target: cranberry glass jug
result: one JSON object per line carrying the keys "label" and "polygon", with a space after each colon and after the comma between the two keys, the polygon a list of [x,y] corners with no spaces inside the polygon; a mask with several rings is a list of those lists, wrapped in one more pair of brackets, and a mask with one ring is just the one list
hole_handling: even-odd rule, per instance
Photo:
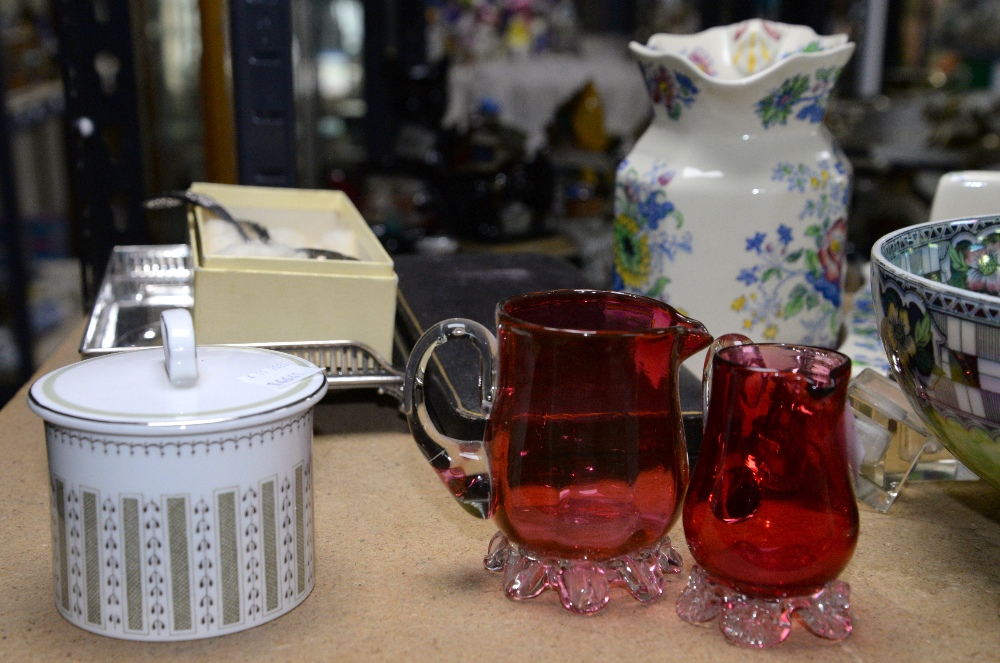
{"label": "cranberry glass jug", "polygon": [[[502,301],[497,308],[497,339],[479,323],[463,319],[447,319],[427,331],[415,345],[407,367],[403,406],[414,438],[453,496],[472,514],[494,520],[500,530],[491,542],[484,564],[490,570],[503,572],[506,594],[513,599],[533,598],[548,588],[556,589],[565,608],[580,614],[596,612],[608,602],[610,586],[624,586],[637,600],[650,601],[662,594],[665,573],[678,573],[681,563],[666,534],[679,516],[679,507],[688,483],[688,463],[678,395],[679,363],[712,341],[704,326],[654,299],[623,293],[569,290],[525,294]],[[457,440],[444,435],[430,421],[424,399],[424,370],[435,347],[455,338],[471,340],[481,353],[482,416],[487,418],[485,440]]]}
{"label": "cranberry glass jug", "polygon": [[680,617],[689,622],[706,621],[718,616],[724,635],[738,644],[761,647],[777,644],[788,636],[794,611],[815,634],[837,641],[850,635],[849,585],[836,579],[853,555],[858,535],[858,515],[848,461],[848,426],[846,398],[851,371],[851,359],[834,351],[814,347],[774,344],[756,345],[740,335],[722,336],[710,349],[705,372],[705,426],[701,450],[683,510],[684,533],[696,565],[676,608]]}

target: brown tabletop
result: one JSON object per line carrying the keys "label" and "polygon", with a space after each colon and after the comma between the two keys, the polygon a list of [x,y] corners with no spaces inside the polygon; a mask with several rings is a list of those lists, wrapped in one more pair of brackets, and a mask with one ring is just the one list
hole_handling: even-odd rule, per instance
{"label": "brown tabletop", "polygon": [[[763,654],[728,645],[714,622],[698,628],[676,618],[674,604],[685,579],[673,577],[660,601],[645,606],[618,589],[607,608],[593,618],[568,614],[551,592],[518,604],[503,597],[500,578],[483,571],[482,558],[494,527],[468,516],[455,505],[410,439],[392,401],[361,393],[329,399],[317,408],[314,454],[316,551],[316,586],[309,599],[286,616],[244,632],[206,640],[170,643],[127,642],[91,634],[69,624],[58,615],[54,601],[47,465],[42,422],[28,410],[24,388],[0,414],[0,661],[146,659],[257,660],[368,660],[561,661],[617,660],[740,661],[752,656],[794,661],[995,660],[1000,656],[1000,492],[981,482],[911,484],[886,516],[860,503],[861,534],[855,557],[841,577],[850,583],[855,632],[841,644],[822,641],[796,623],[787,642]],[[77,360],[78,332],[73,333],[40,372]],[[691,563],[679,526],[672,533],[673,542]]]}

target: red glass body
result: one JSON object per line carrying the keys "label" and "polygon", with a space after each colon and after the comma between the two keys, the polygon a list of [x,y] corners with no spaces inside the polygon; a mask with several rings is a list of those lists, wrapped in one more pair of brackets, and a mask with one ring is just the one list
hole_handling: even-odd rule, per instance
{"label": "red glass body", "polygon": [[851,360],[839,353],[815,348],[775,345],[745,345],[721,349],[713,358],[710,396],[702,447],[683,510],[684,531],[693,557],[709,574],[752,596],[781,597],[812,594],[839,575],[853,554],[858,534],[858,514],[850,474],[843,423]]}
{"label": "red glass body", "polygon": [[557,557],[605,559],[650,547],[662,539],[676,520],[689,475],[678,395],[677,372],[681,361],[712,341],[703,326],[655,300],[612,292],[562,291],[522,296],[501,302],[497,315],[500,363],[497,394],[487,427],[486,442],[493,480],[493,518],[510,540],[540,554]]}

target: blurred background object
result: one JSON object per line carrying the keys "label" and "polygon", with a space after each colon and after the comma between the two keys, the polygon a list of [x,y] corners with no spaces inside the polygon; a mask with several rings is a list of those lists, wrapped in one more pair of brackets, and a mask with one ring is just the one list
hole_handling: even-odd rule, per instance
{"label": "blurred background object", "polygon": [[1000,5],[990,0],[363,0],[312,0],[283,4],[228,0],[1,0],[0,6],[5,113],[2,156],[3,216],[0,237],[0,401],[8,399],[91,302],[114,244],[184,242],[184,213],[141,210],[142,198],[198,181],[276,183],[293,181],[302,188],[338,188],[351,197],[390,252],[532,251],[556,254],[576,263],[594,286],[609,286],[614,170],[649,120],[640,74],[626,52],[629,39],[644,41],[654,32],[693,32],[754,17],[805,24],[824,34],[845,31],[858,46],[825,120],[856,169],[848,232],[854,254],[864,260],[876,238],[893,229],[925,220],[937,181],[944,171],[1000,169]]}

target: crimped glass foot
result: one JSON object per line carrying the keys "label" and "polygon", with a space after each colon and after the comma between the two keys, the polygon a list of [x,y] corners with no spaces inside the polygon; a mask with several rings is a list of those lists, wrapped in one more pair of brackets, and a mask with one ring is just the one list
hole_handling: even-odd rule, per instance
{"label": "crimped glass foot", "polygon": [[693,569],[686,586],[678,600],[676,609],[680,619],[691,623],[708,621],[718,616],[721,630],[730,641],[743,646],[762,648],[774,646],[786,639],[791,630],[791,619],[794,612],[810,631],[819,636],[833,640],[841,640],[849,636],[852,630],[849,600],[850,589],[848,583],[838,580],[831,581],[815,594],[807,596],[767,599],[750,597],[711,577],[696,564]]}
{"label": "crimped glass foot", "polygon": [[624,587],[639,601],[647,602],[655,600],[662,594],[666,575],[680,573],[683,563],[681,557],[666,538],[654,547],[606,560],[564,559],[541,556],[512,543],[501,532],[497,532],[490,542],[484,565],[487,570],[504,574],[505,593],[510,599],[519,600],[534,598],[550,587],[559,594],[562,605],[571,612],[584,615],[596,613],[609,602],[611,587]]}

